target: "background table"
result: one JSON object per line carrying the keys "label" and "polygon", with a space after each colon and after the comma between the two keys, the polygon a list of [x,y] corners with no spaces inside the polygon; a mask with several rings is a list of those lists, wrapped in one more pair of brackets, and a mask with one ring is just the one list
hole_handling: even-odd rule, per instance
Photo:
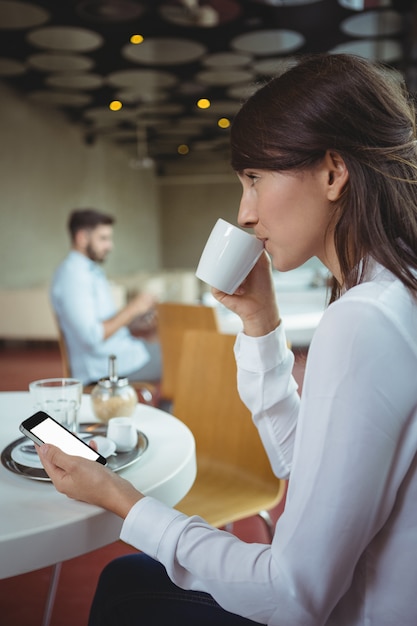
{"label": "background table", "polygon": [[[122,520],[113,514],[94,506],[72,500],[57,492],[50,482],[33,480],[13,473],[0,464],[0,579],[20,574],[70,559],[116,541],[121,530]],[[195,480],[196,470],[195,442],[191,432],[182,422],[164,411],[140,404],[135,411],[133,418],[137,426],[148,438],[149,446],[141,458],[120,473],[145,494],[153,496],[173,507],[188,491]],[[21,421],[33,413],[32,403],[28,392],[1,392],[0,397],[0,449],[22,436],[18,428]],[[95,422],[92,412],[90,396],[84,394],[80,414],[80,422]]]}
{"label": "background table", "polygon": [[[286,338],[292,347],[308,347],[326,307],[327,297],[327,289],[323,287],[277,292],[277,300],[280,314],[286,334]],[[205,298],[205,303],[216,308],[220,333],[236,334],[242,330],[242,323],[240,318],[234,313],[216,301],[209,293]]]}

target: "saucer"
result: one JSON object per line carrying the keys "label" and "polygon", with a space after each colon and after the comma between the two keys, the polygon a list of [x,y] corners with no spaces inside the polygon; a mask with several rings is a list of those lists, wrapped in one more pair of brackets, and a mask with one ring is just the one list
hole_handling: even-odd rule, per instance
{"label": "saucer", "polygon": [[[99,423],[80,423],[80,435],[86,442],[93,438],[98,440],[98,445],[105,454],[103,454],[107,460],[107,467],[113,471],[118,472],[137,462],[142,456],[148,448],[148,440],[146,435],[142,432],[138,430],[138,439],[137,444],[133,450],[125,453],[116,453],[110,451],[114,448],[106,436],[107,425]],[[23,437],[11,442],[1,453],[1,461],[2,465],[12,472],[30,479],[50,482],[50,479],[44,470],[37,454],[33,452],[25,452],[21,448],[31,443],[27,437]]]}
{"label": "saucer", "polygon": [[33,446],[33,452],[25,452],[25,447],[33,445],[32,443],[29,438],[24,438],[21,442],[12,449],[10,455],[13,461],[23,466],[34,468],[43,468],[42,464],[36,451]]}

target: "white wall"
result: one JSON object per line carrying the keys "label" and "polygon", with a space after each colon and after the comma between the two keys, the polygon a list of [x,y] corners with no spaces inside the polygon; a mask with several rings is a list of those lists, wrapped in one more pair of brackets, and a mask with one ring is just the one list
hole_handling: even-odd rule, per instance
{"label": "white wall", "polygon": [[106,265],[108,273],[121,274],[141,269],[154,270],[161,266],[158,187],[153,173],[133,171],[129,166],[127,155],[119,148],[103,141],[91,146],[85,145],[79,128],[69,123],[61,113],[30,104],[9,88],[0,84],[0,201],[1,217],[0,240],[0,287],[32,287],[49,282],[52,272],[69,248],[69,240],[66,228],[67,216],[73,208],[89,206],[115,214],[117,221],[115,232],[115,248]]}
{"label": "white wall", "polygon": [[[217,219],[221,217],[237,225],[237,217],[241,193],[241,186],[237,178],[228,165],[221,162],[217,164],[202,166],[199,173],[170,175],[160,181],[162,254],[163,264],[166,268],[188,268],[196,267],[207,238]],[[216,165],[220,171],[216,173],[215,169]]]}
{"label": "white wall", "polygon": [[156,177],[152,170],[140,171],[129,168],[129,155],[113,144],[101,140],[90,146],[85,144],[79,127],[69,122],[62,112],[49,110],[24,100],[18,93],[0,83],[0,197],[1,217],[0,240],[0,288],[34,287],[48,283],[54,269],[70,247],[66,226],[68,214],[75,207],[92,206],[116,215],[115,248],[105,265],[109,277],[135,273],[140,270],[173,269],[195,269],[208,234],[219,216],[235,223],[240,196],[240,184],[227,162],[200,163],[191,156],[170,169],[168,176]]}
{"label": "white wall", "polygon": [[104,266],[110,278],[163,269],[195,269],[208,234],[219,216],[236,223],[242,187],[224,156],[211,163],[190,153],[185,159],[170,165],[164,176],[156,177],[152,170],[139,171],[129,168],[129,157],[123,149],[104,141],[98,141],[91,146],[85,144],[79,127],[69,123],[62,113],[29,103],[8,87],[0,84],[0,288],[28,288],[49,284],[52,272],[70,248],[66,226],[68,214],[75,207],[91,206],[114,214],[117,220],[115,231],[115,248]]}

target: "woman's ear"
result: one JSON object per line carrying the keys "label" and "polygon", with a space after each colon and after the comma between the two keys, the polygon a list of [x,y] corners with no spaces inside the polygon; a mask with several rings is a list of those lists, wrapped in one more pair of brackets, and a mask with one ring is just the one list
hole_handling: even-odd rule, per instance
{"label": "woman's ear", "polygon": [[325,165],[327,169],[327,196],[330,201],[335,201],[339,199],[342,194],[346,184],[349,179],[349,173],[346,165],[342,157],[337,152],[328,150],[325,155]]}

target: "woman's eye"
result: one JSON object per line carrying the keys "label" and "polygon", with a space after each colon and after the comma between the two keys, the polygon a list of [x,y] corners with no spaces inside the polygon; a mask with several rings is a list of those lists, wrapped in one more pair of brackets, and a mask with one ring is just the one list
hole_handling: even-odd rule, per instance
{"label": "woman's eye", "polygon": [[252,184],[254,184],[259,177],[256,175],[252,173],[248,173],[246,174],[247,178],[251,180]]}

